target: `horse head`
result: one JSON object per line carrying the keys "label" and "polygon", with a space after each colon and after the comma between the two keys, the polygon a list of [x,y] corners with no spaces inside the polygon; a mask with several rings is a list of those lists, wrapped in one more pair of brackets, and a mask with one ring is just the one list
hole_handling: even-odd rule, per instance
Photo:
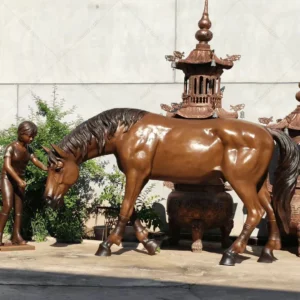
{"label": "horse head", "polygon": [[49,206],[53,208],[57,208],[63,205],[64,201],[64,196],[72,185],[76,182],[79,176],[79,168],[76,162],[76,158],[73,154],[65,152],[64,150],[59,147],[55,145],[51,145],[53,150],[43,147],[48,154],[48,175],[44,194],[44,198]]}

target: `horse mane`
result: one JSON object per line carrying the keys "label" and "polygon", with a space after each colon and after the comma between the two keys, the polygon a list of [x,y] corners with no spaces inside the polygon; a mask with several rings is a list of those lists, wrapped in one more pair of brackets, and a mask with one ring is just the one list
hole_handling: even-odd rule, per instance
{"label": "horse mane", "polygon": [[91,142],[93,137],[97,140],[99,154],[101,153],[105,144],[105,140],[113,137],[118,127],[124,125],[124,132],[127,132],[133,125],[147,114],[148,112],[143,110],[126,108],[115,108],[103,112],[91,118],[77,126],[77,127],[62,139],[62,141],[57,145],[66,152],[71,153],[75,155],[78,150],[80,151],[82,157],[86,157],[88,146]]}

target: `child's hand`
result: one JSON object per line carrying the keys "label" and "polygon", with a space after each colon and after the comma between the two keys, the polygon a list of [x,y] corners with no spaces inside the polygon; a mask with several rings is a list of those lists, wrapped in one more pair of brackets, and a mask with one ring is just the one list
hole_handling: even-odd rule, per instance
{"label": "child's hand", "polygon": [[21,180],[22,181],[18,182],[19,187],[24,188],[25,188],[27,184],[26,183],[25,181]]}

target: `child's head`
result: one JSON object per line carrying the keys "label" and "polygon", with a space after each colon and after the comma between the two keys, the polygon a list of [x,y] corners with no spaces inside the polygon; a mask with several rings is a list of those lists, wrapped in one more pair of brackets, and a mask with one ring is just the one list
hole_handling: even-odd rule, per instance
{"label": "child's head", "polygon": [[25,121],[21,123],[18,128],[18,137],[20,138],[22,136],[26,135],[26,136],[34,138],[37,134],[38,129],[37,128],[37,127],[33,122],[29,121]]}

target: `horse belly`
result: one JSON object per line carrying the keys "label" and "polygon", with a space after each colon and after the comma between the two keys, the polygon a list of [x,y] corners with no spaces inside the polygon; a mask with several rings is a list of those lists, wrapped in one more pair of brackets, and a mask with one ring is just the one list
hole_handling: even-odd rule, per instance
{"label": "horse belly", "polygon": [[215,145],[211,147],[208,147],[207,151],[202,150],[200,151],[195,151],[188,148],[189,151],[182,151],[186,148],[179,147],[182,145],[178,145],[173,147],[169,147],[166,149],[157,149],[152,166],[151,179],[160,180],[171,181],[175,183],[190,184],[196,184],[209,179],[219,176],[222,171],[220,166],[221,164],[223,153],[221,145]]}

